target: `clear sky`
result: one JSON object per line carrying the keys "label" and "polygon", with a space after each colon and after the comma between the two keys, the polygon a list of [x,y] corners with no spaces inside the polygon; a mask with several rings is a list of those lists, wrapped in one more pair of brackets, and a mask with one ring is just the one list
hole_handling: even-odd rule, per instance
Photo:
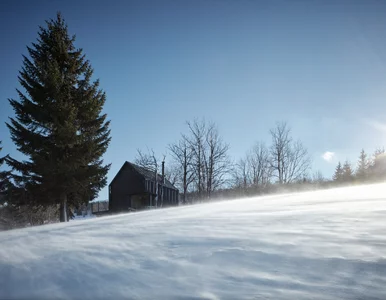
{"label": "clear sky", "polygon": [[[4,122],[14,114],[6,98],[16,98],[17,77],[27,46],[36,40],[38,27],[61,11],[69,26],[69,32],[77,35],[76,46],[82,48],[90,61],[107,95],[105,110],[111,120],[112,140],[104,161],[113,163],[107,181],[112,179],[125,160],[134,160],[137,148],[152,148],[161,156],[168,144],[177,140],[181,132],[186,131],[185,121],[203,117],[216,122],[224,139],[231,147],[230,154],[236,161],[257,141],[270,142],[268,131],[278,121],[287,121],[292,128],[293,136],[302,140],[313,158],[313,169],[322,171],[325,176],[330,177],[338,160],[348,159],[355,163],[362,147],[369,153],[386,143],[386,1],[216,1],[42,1],[0,1],[0,138],[3,142],[3,154],[9,153],[17,158],[22,157],[16,151]],[[333,152],[330,161],[323,160],[322,156],[326,151]],[[99,199],[107,198],[107,188],[100,193]]]}

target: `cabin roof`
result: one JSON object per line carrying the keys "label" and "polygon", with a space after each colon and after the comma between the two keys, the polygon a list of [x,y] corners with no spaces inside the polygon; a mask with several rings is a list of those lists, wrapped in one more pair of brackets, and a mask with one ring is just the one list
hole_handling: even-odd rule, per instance
{"label": "cabin roof", "polygon": [[[126,163],[130,165],[141,175],[147,180],[153,181],[154,182],[155,173],[154,170],[142,167],[133,163],[126,161]],[[165,178],[165,181],[164,186],[171,189],[177,190],[177,189],[170,181]],[[162,175],[158,174],[157,179],[158,183],[162,183]]]}
{"label": "cabin roof", "polygon": [[[155,174],[154,170],[142,167],[133,163],[126,161],[117,173],[113,179],[110,183],[110,186],[112,183],[118,176],[124,168],[125,166],[129,166],[133,169],[141,176],[147,180],[155,182],[154,181]],[[178,191],[178,190],[170,181],[165,178],[165,181],[164,186],[171,189]],[[160,185],[162,182],[162,176],[158,173],[157,180]]]}

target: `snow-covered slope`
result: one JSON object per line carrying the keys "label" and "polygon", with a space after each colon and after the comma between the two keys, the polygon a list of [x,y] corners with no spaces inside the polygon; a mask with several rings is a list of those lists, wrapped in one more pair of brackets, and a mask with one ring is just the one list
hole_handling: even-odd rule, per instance
{"label": "snow-covered slope", "polygon": [[153,211],[61,224],[57,224],[0,233],[0,299],[386,299],[386,184],[375,185],[289,195],[280,195]]}

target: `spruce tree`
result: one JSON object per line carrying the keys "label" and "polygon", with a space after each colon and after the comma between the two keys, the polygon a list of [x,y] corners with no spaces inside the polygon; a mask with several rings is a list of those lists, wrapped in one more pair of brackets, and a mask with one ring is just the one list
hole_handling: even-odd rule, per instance
{"label": "spruce tree", "polygon": [[[8,172],[4,171],[1,170],[2,167],[5,161],[6,157],[1,157],[0,155],[0,205],[3,198],[4,199],[3,193],[5,192],[6,188],[7,178]],[[2,150],[1,143],[2,145],[2,141],[0,141],[0,154]]]}
{"label": "spruce tree", "polygon": [[338,162],[338,164],[335,170],[334,177],[333,175],[333,180],[337,182],[342,182],[343,178],[343,169],[341,163],[342,162]]}
{"label": "spruce tree", "polygon": [[386,175],[386,158],[385,149],[383,148],[379,148],[374,152],[373,157],[371,164],[369,168],[369,175],[371,179],[376,181],[379,180],[384,179]]}
{"label": "spruce tree", "polygon": [[7,125],[10,131],[12,139],[20,152],[26,156],[28,160],[20,161],[11,158],[7,159],[8,164],[20,174],[14,178],[27,190],[29,200],[41,204],[61,204],[61,221],[67,221],[67,205],[78,205],[93,199],[106,184],[106,176],[110,166],[103,163],[102,157],[110,142],[109,122],[102,110],[107,96],[99,87],[99,80],[92,81],[93,70],[82,50],[74,47],[75,37],[69,35],[67,26],[59,12],[57,18],[46,21],[46,27],[40,27],[37,41],[27,48],[29,57],[23,56],[23,66],[18,78],[24,92],[17,90],[20,100],[9,99],[16,115]]}
{"label": "spruce tree", "polygon": [[349,182],[353,180],[353,172],[351,166],[351,164],[346,160],[343,166],[342,173],[343,181],[345,182]]}
{"label": "spruce tree", "polygon": [[367,157],[367,155],[364,150],[363,148],[362,150],[359,157],[357,169],[355,174],[357,178],[358,179],[363,182],[364,181],[367,179],[369,164]]}

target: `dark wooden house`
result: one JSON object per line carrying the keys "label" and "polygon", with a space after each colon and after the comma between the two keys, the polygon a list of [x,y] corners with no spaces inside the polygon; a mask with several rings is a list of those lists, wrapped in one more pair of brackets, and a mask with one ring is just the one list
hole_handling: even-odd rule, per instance
{"label": "dark wooden house", "polygon": [[109,185],[109,208],[110,212],[120,212],[134,210],[142,210],[151,207],[160,207],[177,206],[179,202],[178,199],[179,192],[163,175],[156,175],[154,171],[147,169],[126,161]]}

